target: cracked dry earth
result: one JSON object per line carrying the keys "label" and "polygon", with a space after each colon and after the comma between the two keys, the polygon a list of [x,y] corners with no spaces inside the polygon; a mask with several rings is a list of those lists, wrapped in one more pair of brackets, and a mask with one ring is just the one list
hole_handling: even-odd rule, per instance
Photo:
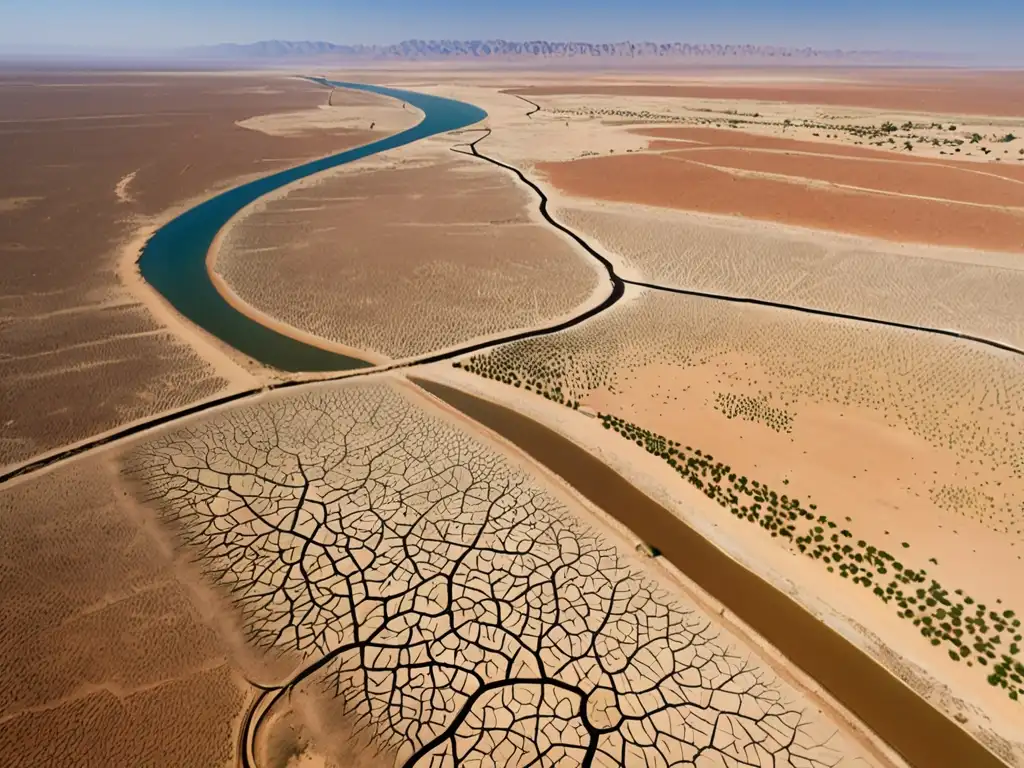
{"label": "cracked dry earth", "polygon": [[271,656],[301,659],[280,687],[308,690],[328,729],[344,735],[342,747],[317,746],[326,764],[555,766],[564,765],[821,767],[868,763],[857,746],[808,699],[778,677],[768,664],[702,613],[666,569],[633,556],[628,543],[591,512],[467,429],[405,383],[335,384],[297,395],[276,395],[151,441],[129,454],[124,470],[163,522],[241,617],[250,645]]}

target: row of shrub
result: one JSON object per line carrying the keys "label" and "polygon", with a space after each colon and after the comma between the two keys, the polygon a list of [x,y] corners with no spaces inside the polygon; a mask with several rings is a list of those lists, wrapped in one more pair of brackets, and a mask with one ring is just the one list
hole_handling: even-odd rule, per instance
{"label": "row of shrub", "polygon": [[[598,413],[602,426],[666,462],[679,476],[736,517],[754,524],[800,553],[823,564],[826,570],[866,589],[884,603],[894,605],[900,618],[911,622],[933,646],[943,646],[952,660],[989,669],[988,683],[1005,689],[1012,700],[1019,700],[1024,689],[1024,665],[1021,661],[1022,623],[1012,610],[995,608],[979,602],[959,589],[949,592],[923,568],[908,567],[892,553],[858,538],[810,504],[751,479],[706,453],[608,413]],[[581,406],[579,400],[565,397],[556,369],[524,375],[507,363],[505,358],[484,354],[453,364],[458,368],[534,393],[576,410]],[[901,548],[910,549],[909,543],[903,541]]]}

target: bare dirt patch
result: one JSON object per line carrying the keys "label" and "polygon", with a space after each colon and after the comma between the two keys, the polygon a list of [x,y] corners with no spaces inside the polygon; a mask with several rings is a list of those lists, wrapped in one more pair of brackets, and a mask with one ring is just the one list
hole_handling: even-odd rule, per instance
{"label": "bare dirt patch", "polygon": [[745,217],[892,240],[1024,252],[1024,212],[982,208],[824,186],[812,187],[800,180],[789,181],[745,175],[688,161],[688,156],[674,159],[651,153],[579,159],[569,163],[541,163],[536,167],[556,187],[568,195]]}
{"label": "bare dirt patch", "polygon": [[5,680],[0,701],[0,760],[7,766],[138,766],[227,765],[234,755],[233,722],[245,706],[246,686],[227,663],[225,646],[196,610],[190,592],[182,587],[165,552],[139,519],[119,487],[116,472],[97,460],[63,468],[0,492],[0,539],[4,544],[0,602],[5,622],[0,641]]}
{"label": "bare dirt patch", "polygon": [[837,156],[863,158],[867,160],[893,160],[903,164],[922,164],[945,167],[963,172],[973,172],[985,177],[997,177],[1024,182],[1024,167],[992,162],[979,167],[978,163],[951,160],[932,156],[922,157],[905,151],[896,153],[889,149],[876,149],[837,143],[827,140],[807,140],[807,129],[802,130],[802,138],[787,138],[732,129],[689,127],[652,127],[631,129],[631,133],[655,138],[647,147],[653,151],[690,149],[697,145],[704,147],[721,147],[766,150],[818,155],[825,157]]}
{"label": "bare dirt patch", "polygon": [[421,111],[403,102],[378,94],[353,90],[335,89],[328,94],[326,103],[311,109],[262,115],[240,121],[239,126],[260,131],[272,136],[293,136],[314,131],[334,131],[345,130],[371,138],[401,131],[416,125],[424,117]]}
{"label": "bare dirt patch", "polygon": [[396,160],[391,167],[377,170],[357,164],[257,203],[233,222],[222,237],[213,268],[242,302],[288,325],[326,340],[388,358],[408,357],[509,330],[550,321],[585,303],[600,284],[593,262],[534,216],[536,199],[500,168],[449,154],[450,159],[406,164]]}
{"label": "bare dirt patch", "polygon": [[888,152],[860,147],[774,136],[727,129],[694,127],[646,127],[629,129],[631,133],[657,139],[648,145],[651,150],[670,150],[684,148],[679,143],[726,147],[740,147],[744,148],[807,152],[876,159],[892,157]]}
{"label": "bare dirt patch", "polygon": [[850,187],[896,193],[909,196],[966,202],[999,207],[1024,207],[1024,182],[992,176],[973,168],[902,162],[894,159],[878,160],[834,158],[799,154],[727,149],[703,149],[694,151],[667,152],[667,157],[712,165],[719,168],[734,169],[821,181]]}
{"label": "bare dirt patch", "polygon": [[0,214],[16,211],[37,203],[42,198],[32,197],[12,197],[0,199]]}
{"label": "bare dirt patch", "polygon": [[[970,116],[916,111],[903,105],[885,109],[747,100],[728,97],[652,95],[645,92],[629,94],[566,94],[531,97],[542,106],[532,123],[553,123],[561,119],[563,129],[561,140],[578,139],[600,127],[606,143],[595,154],[608,154],[625,148],[622,141],[612,141],[617,135],[654,134],[656,148],[671,148],[668,138],[693,142],[784,149],[804,149],[788,143],[805,142],[809,150],[866,157],[869,150],[906,159],[966,162],[1015,179],[1024,170],[1023,119],[1019,117]],[[538,160],[564,160],[547,150]],[[702,85],[712,84],[722,78],[706,77]],[[714,130],[722,131],[716,140],[710,136]]]}

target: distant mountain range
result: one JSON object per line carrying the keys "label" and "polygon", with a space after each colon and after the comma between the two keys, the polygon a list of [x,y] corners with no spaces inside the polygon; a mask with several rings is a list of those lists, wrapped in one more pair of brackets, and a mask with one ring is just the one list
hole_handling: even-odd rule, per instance
{"label": "distant mountain range", "polygon": [[516,42],[502,40],[440,41],[410,40],[390,45],[342,45],[326,42],[269,40],[247,44],[224,44],[185,49],[179,52],[189,58],[243,61],[278,61],[287,60],[356,61],[475,60],[488,61],[573,60],[577,61],[628,60],[654,61],[661,60],[762,60],[766,59],[817,62],[884,63],[950,60],[944,55],[898,51],[852,51],[748,45],[634,42],[604,43],[532,41]]}

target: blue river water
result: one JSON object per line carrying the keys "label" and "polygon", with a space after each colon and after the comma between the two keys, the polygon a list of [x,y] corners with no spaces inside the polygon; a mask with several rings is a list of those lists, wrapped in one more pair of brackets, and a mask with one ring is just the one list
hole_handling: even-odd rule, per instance
{"label": "blue river water", "polygon": [[[404,101],[420,109],[426,117],[416,126],[375,142],[266,176],[224,192],[190,209],[157,230],[145,245],[139,260],[140,273],[179,313],[238,351],[266,365],[292,372],[347,370],[368,366],[364,361],[309,345],[273,330],[239,312],[220,295],[211,281],[206,266],[207,254],[217,234],[236,213],[259,198],[286,185],[317,173],[434,135],[466,127],[487,118],[486,112],[470,104],[430,95],[372,85],[330,81],[319,78],[309,78],[320,84],[372,92]],[[346,291],[346,285],[337,285],[337,291]]]}

